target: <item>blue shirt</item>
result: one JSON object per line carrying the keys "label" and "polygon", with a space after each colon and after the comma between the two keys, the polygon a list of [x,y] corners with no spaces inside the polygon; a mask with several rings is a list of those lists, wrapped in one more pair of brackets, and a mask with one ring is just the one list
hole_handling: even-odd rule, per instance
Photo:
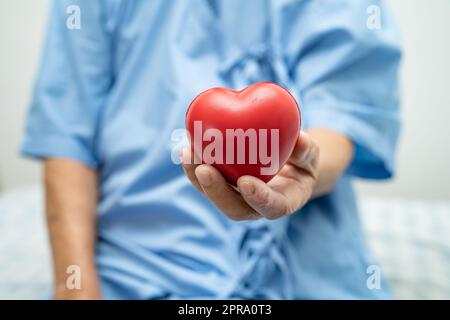
{"label": "blue shirt", "polygon": [[[351,184],[352,177],[380,179],[392,177],[393,160],[398,131],[397,71],[401,55],[396,30],[384,2],[372,0],[300,1],[288,0],[246,1],[191,0],[113,1],[71,0],[53,2],[44,53],[29,114],[23,151],[26,155],[38,158],[57,157],[75,160],[98,170],[100,179],[100,198],[98,206],[98,239],[96,261],[105,298],[270,298],[391,298],[386,282],[382,281],[380,290],[368,286],[368,267],[375,263],[363,239]],[[289,89],[302,106],[303,128],[322,127],[345,134],[354,142],[355,154],[350,166],[330,194],[310,202],[293,216],[273,221],[235,222],[228,219],[189,183],[180,166],[172,161],[175,129],[184,128],[185,112],[191,100],[204,89],[217,86],[241,89],[258,81],[273,81]],[[68,5],[78,5],[80,9],[80,29],[66,28]],[[368,28],[367,7],[374,4],[380,9],[381,29]]]}

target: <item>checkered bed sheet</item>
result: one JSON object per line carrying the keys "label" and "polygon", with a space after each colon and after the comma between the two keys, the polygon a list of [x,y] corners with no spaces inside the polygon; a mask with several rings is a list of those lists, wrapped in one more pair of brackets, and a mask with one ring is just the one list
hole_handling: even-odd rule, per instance
{"label": "checkered bed sheet", "polygon": [[391,199],[367,198],[362,197],[360,201],[360,214],[370,245],[381,264],[382,270],[385,274],[398,298],[405,299],[450,299],[450,202],[445,202]]}
{"label": "checkered bed sheet", "polygon": [[[386,276],[398,298],[403,299],[450,299],[450,202],[440,202],[362,197],[359,202],[361,220],[367,235],[368,241],[380,263],[382,271]],[[43,199],[40,187],[31,187],[0,194],[0,299],[32,299],[45,297],[51,286],[51,273],[49,249],[47,243],[43,211]]]}

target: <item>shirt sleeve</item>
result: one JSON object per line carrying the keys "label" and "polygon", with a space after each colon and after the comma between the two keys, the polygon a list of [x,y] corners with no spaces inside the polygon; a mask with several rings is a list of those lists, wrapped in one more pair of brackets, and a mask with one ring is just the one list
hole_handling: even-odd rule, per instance
{"label": "shirt sleeve", "polygon": [[47,36],[27,120],[25,135],[21,150],[24,155],[34,158],[61,157],[81,162],[95,168],[99,162],[95,149],[96,134],[101,111],[113,82],[111,63],[111,37],[106,25],[103,15],[108,10],[102,10],[101,1],[82,0],[78,1],[67,1],[57,0],[52,3],[49,20]]}
{"label": "shirt sleeve", "polygon": [[[346,173],[363,178],[386,179],[393,175],[396,144],[399,133],[399,123],[398,82],[397,76],[401,53],[397,31],[390,13],[383,1],[358,1],[348,0],[318,1],[278,1],[277,18],[278,29],[274,36],[278,37],[289,78],[299,91],[304,129],[318,127],[333,130],[344,134],[353,142],[355,149],[354,157]],[[378,29],[376,18],[380,23]]]}

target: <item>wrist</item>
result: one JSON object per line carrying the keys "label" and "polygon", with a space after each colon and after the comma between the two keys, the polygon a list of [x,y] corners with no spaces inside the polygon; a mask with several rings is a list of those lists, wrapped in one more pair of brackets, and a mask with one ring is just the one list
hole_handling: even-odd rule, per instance
{"label": "wrist", "polygon": [[98,279],[93,281],[89,281],[89,284],[82,283],[82,284],[79,288],[67,286],[67,283],[56,283],[54,287],[54,298],[64,300],[97,300],[102,298],[101,293],[101,289]]}
{"label": "wrist", "polygon": [[79,298],[84,299],[97,299],[101,297],[100,282],[95,267],[85,268],[87,267],[81,268],[77,266],[72,266],[75,268],[64,268],[64,272],[55,273],[54,280],[54,290],[55,298],[68,299],[75,299]]}

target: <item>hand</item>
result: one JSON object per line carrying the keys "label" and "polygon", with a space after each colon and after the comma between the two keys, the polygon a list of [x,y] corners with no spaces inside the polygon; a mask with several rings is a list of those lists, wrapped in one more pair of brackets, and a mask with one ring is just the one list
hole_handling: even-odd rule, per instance
{"label": "hand", "polygon": [[237,190],[228,184],[219,171],[210,165],[203,164],[197,165],[191,160],[193,156],[191,148],[184,149],[182,153],[181,158],[184,170],[191,183],[211,201],[219,209],[232,220],[254,220],[263,217],[272,220],[287,216],[304,206],[311,197],[317,182],[319,151],[319,147],[307,133],[301,132],[298,137],[294,150],[288,161],[276,176],[266,184],[261,180],[252,176],[241,176],[237,182]]}

